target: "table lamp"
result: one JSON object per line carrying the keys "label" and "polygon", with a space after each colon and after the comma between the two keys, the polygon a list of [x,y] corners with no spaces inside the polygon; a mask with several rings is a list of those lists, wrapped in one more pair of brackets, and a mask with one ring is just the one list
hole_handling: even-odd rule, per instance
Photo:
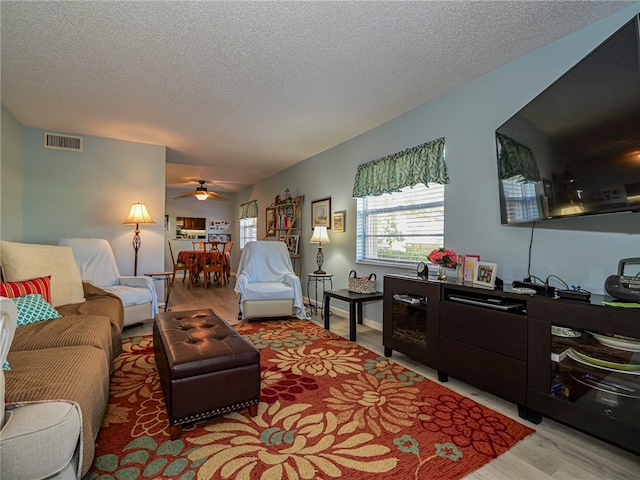
{"label": "table lamp", "polygon": [[318,252],[316,256],[316,260],[318,269],[312,273],[317,274],[326,274],[326,272],[322,270],[323,259],[322,244],[325,243],[330,243],[330,240],[328,236],[327,227],[323,226],[315,226],[313,234],[310,243],[318,243]]}
{"label": "table lamp", "polygon": [[141,244],[139,225],[141,224],[145,225],[156,224],[151,218],[144,203],[138,203],[132,203],[131,209],[128,216],[123,223],[125,225],[136,225],[133,241],[133,246],[135,254],[134,261],[134,276],[137,276],[138,251]]}

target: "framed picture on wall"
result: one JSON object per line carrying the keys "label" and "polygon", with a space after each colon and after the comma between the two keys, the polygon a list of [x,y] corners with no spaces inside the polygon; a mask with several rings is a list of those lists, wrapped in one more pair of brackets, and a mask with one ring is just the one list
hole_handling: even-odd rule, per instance
{"label": "framed picture on wall", "polygon": [[324,226],[328,229],[331,229],[331,197],[329,197],[324,199],[313,201],[311,206],[312,210],[312,230],[317,226]]}
{"label": "framed picture on wall", "polygon": [[338,211],[333,214],[333,233],[341,233],[345,232],[345,221],[346,211]]}

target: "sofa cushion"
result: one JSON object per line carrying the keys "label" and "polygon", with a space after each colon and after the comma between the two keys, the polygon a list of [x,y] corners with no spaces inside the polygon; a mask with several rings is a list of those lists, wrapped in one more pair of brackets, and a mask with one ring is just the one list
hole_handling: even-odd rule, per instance
{"label": "sofa cushion", "polygon": [[[58,308],[59,313],[65,317],[69,315],[94,315],[105,316],[109,318],[111,322],[112,339],[113,349],[113,358],[119,356],[122,350],[122,334],[124,319],[124,311],[122,301],[117,297],[89,283],[84,283],[84,294],[86,298],[84,303],[65,305]],[[16,340],[13,341],[15,346]]]}
{"label": "sofa cushion", "polygon": [[79,272],[72,251],[70,247],[48,245],[30,244],[1,241],[0,246],[0,261],[6,281],[16,282],[51,275],[51,304],[55,307],[62,305],[79,303],[84,302],[83,287]]}
{"label": "sofa cushion", "polygon": [[10,406],[7,411],[7,420],[0,437],[0,443],[2,458],[0,475],[4,478],[48,478],[54,474],[59,474],[69,469],[74,477],[78,477],[80,473],[79,461],[81,456],[81,415],[79,405],[73,402],[59,401],[44,401]]}
{"label": "sofa cushion", "polygon": [[55,308],[47,302],[44,299],[41,294],[31,294],[11,299],[16,303],[18,314],[17,326],[19,327],[37,322],[56,319],[62,317]]}
{"label": "sofa cushion", "polygon": [[107,355],[110,366],[114,358],[110,320],[107,316],[95,315],[65,315],[53,322],[40,322],[24,326],[17,329],[11,346],[11,352],[46,349],[67,346],[90,346],[102,349]]}
{"label": "sofa cushion", "polygon": [[82,417],[83,441],[83,460],[82,473],[86,473],[91,465],[95,451],[95,440],[103,419],[107,404],[109,389],[109,372],[106,353],[100,349],[88,346],[68,346],[62,347],[24,351],[10,351],[8,358],[13,368],[5,373],[6,388],[5,393],[6,403],[60,399],[76,402],[80,405]]}
{"label": "sofa cushion", "polygon": [[11,298],[18,297],[30,294],[40,294],[47,302],[51,303],[51,275],[18,282],[8,282],[0,283],[0,296]]}

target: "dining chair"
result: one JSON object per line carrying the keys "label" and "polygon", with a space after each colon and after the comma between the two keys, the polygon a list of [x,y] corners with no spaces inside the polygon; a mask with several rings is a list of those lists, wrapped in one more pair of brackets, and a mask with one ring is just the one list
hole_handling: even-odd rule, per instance
{"label": "dining chair", "polygon": [[182,270],[183,272],[183,284],[184,282],[189,268],[186,263],[180,261],[176,262],[172,249],[171,243],[172,242],[168,241],[170,253],[171,258],[173,267],[173,273],[171,282],[171,286],[173,286],[176,274],[176,272]]}
{"label": "dining chair", "polygon": [[226,280],[224,276],[224,253],[219,251],[216,249],[212,249],[204,254],[204,259],[202,267],[202,270],[204,274],[204,283],[205,289],[211,281],[210,273],[214,273],[214,281],[217,281],[219,286],[222,287],[223,282],[226,283]]}
{"label": "dining chair", "polygon": [[225,242],[213,241],[211,242],[206,242],[208,247],[208,251],[217,250],[221,252],[225,249],[224,248]]}
{"label": "dining chair", "polygon": [[225,245],[224,249],[223,268],[224,273],[227,284],[230,282],[230,275],[231,257],[231,253],[233,245],[233,241],[228,241]]}
{"label": "dining chair", "polygon": [[202,251],[206,250],[206,244],[209,242],[199,241],[194,241],[193,243],[192,241],[193,249],[193,250]]}

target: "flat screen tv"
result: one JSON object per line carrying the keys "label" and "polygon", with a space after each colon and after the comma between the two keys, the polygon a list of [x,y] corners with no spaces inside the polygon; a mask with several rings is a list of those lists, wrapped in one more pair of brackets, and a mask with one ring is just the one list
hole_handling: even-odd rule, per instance
{"label": "flat screen tv", "polygon": [[496,130],[501,216],[502,224],[509,224],[566,217],[640,210],[640,14],[614,34]]}

